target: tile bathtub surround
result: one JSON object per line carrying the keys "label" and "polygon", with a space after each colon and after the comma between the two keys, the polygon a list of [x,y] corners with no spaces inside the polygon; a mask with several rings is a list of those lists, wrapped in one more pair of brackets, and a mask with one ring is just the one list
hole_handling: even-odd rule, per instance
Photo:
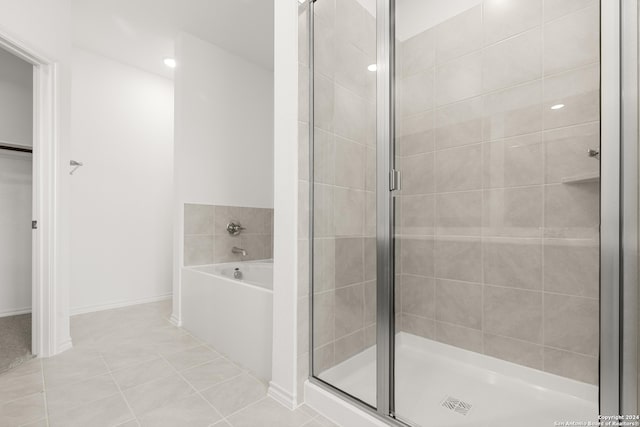
{"label": "tile bathtub surround", "polygon": [[[185,204],[184,211],[184,266],[201,265],[238,261],[271,259],[273,255],[273,209],[191,204]],[[231,236],[226,229],[227,224],[233,221],[245,228],[238,236]],[[246,257],[230,252],[234,246],[245,249],[247,253]]]}
{"label": "tile bathtub surround", "polygon": [[[489,0],[409,39],[398,42],[398,120],[397,153],[405,187],[397,197],[398,280],[396,284],[400,330],[591,384],[598,381],[598,294],[599,163],[585,154],[589,148],[599,149],[599,72],[598,1],[570,2],[546,0],[513,1],[506,7],[501,1]],[[550,109],[562,103],[564,108]]]}
{"label": "tile bathtub surround", "polygon": [[75,348],[53,358],[32,360],[0,376],[0,426],[80,426],[172,427],[176,426],[257,427],[271,427],[336,426],[307,407],[289,411],[266,396],[267,385],[184,331],[169,324],[170,301],[160,302],[76,316],[70,320]]}

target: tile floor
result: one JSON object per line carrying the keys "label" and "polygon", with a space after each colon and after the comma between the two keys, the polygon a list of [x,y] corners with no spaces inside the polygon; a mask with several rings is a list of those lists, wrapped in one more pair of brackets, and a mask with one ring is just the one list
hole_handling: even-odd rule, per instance
{"label": "tile floor", "polygon": [[74,349],[50,359],[34,359],[0,376],[0,427],[49,427],[70,426],[91,427],[110,426],[133,427],[197,427],[202,426],[233,427],[337,427],[332,423],[305,406],[293,411],[288,410],[266,396],[266,385],[232,362],[184,331],[169,324],[170,301],[155,303],[76,316],[71,321]]}

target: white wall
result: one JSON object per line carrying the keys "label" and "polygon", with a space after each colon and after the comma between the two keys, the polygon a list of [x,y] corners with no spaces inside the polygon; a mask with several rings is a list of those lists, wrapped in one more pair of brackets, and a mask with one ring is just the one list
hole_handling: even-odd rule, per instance
{"label": "white wall", "polygon": [[56,236],[54,268],[44,273],[51,275],[55,282],[55,325],[51,325],[54,344],[54,349],[45,349],[43,354],[54,353],[69,348],[70,344],[68,300],[69,270],[70,265],[69,242],[69,204],[68,149],[70,126],[70,60],[71,44],[70,5],[69,0],[46,1],[38,0],[0,0],[0,36],[18,40],[29,48],[56,64],[56,92],[57,114],[56,120],[57,134],[56,145],[58,171],[54,182],[49,182],[55,194],[56,211],[53,223],[42,223],[38,232]]}
{"label": "white wall", "polygon": [[14,145],[32,146],[33,112],[33,65],[0,48],[0,141]]}
{"label": "white wall", "polygon": [[31,226],[32,204],[32,160],[30,154],[12,152],[0,150],[0,237],[0,293],[0,317],[24,313],[31,311]]}
{"label": "white wall", "polygon": [[151,300],[171,293],[172,245],[173,149],[173,83],[167,79],[80,49],[73,49],[72,105],[72,158],[85,163],[72,177],[72,226],[71,251],[73,259],[71,274],[71,312],[76,313]]}
{"label": "white wall", "polygon": [[175,146],[174,265],[174,322],[180,322],[179,279],[180,268],[183,264],[183,203],[192,203],[269,208],[273,208],[273,72],[190,35],[182,33],[176,44],[176,57],[178,64],[175,75]]}
{"label": "white wall", "polygon": [[206,204],[233,205],[268,208],[273,206],[273,73],[268,70],[245,60],[209,43],[187,34],[181,34],[176,49],[176,57],[179,64],[175,74],[176,97],[176,133],[175,162],[177,191],[181,200]]}

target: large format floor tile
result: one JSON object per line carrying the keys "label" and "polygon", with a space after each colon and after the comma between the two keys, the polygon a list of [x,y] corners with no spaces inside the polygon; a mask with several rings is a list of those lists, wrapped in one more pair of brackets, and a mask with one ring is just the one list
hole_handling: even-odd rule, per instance
{"label": "large format floor tile", "polygon": [[71,323],[74,348],[56,357],[30,361],[0,376],[0,426],[5,427],[242,427],[335,427],[331,423],[306,408],[290,411],[266,396],[266,385],[245,370],[186,332],[169,324],[171,301],[155,303],[75,316]]}
{"label": "large format floor tile", "polygon": [[16,400],[0,404],[0,425],[9,427],[12,426],[18,426],[39,420],[45,417],[45,410],[44,397],[43,393],[37,393]]}
{"label": "large format floor tile", "polygon": [[306,423],[310,421],[312,417],[306,412],[300,409],[293,411],[288,410],[271,399],[266,398],[254,404],[249,406],[228,418],[233,427],[254,427],[258,426],[265,427],[301,427]]}
{"label": "large format floor tile", "polygon": [[190,396],[149,412],[140,418],[140,422],[143,427],[207,427],[221,420],[222,416],[201,397],[197,395]]}
{"label": "large format floor tile", "polygon": [[202,394],[223,416],[228,416],[253,403],[266,397],[266,386],[258,380],[247,374],[242,374],[202,392]]}

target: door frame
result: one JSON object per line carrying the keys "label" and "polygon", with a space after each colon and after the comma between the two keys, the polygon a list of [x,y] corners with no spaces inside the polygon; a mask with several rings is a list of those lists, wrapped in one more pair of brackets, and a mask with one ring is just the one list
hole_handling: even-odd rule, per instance
{"label": "door frame", "polygon": [[32,354],[39,357],[49,357],[64,349],[57,348],[57,321],[56,244],[57,240],[56,227],[58,219],[56,213],[57,202],[56,191],[58,187],[58,157],[59,131],[57,122],[58,114],[58,95],[57,91],[58,73],[58,64],[24,43],[0,31],[0,47],[27,62],[33,65],[33,156],[32,219],[38,222],[38,227],[32,232]]}

